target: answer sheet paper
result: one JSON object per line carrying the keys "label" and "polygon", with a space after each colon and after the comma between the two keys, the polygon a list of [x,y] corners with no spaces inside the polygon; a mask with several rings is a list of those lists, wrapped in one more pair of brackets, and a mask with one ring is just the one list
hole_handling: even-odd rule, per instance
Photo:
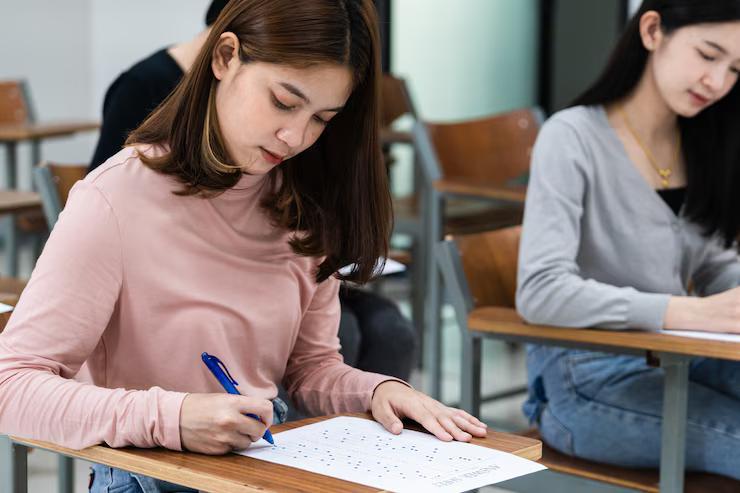
{"label": "answer sheet paper", "polygon": [[714,340],[732,342],[740,342],[740,334],[723,333],[719,333],[703,331],[670,330],[662,330],[661,332],[666,334],[701,339]]}
{"label": "answer sheet paper", "polygon": [[399,436],[391,434],[375,421],[350,417],[339,417],[275,434],[275,447],[262,440],[239,454],[377,488],[399,493],[420,492],[458,493],[546,469],[543,465],[510,454],[480,446],[458,442],[443,442],[431,435],[405,429]]}

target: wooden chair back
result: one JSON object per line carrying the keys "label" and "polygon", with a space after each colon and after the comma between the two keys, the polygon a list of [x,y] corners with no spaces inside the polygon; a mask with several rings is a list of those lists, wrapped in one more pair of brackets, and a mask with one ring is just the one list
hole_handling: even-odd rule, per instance
{"label": "wooden chair back", "polygon": [[408,92],[406,84],[404,80],[393,76],[389,74],[383,74],[381,81],[380,100],[380,124],[381,128],[389,127],[393,122],[405,114],[409,114],[415,117],[416,113],[414,106]]}
{"label": "wooden chair back", "polygon": [[489,185],[502,186],[528,172],[530,163],[531,152],[539,129],[543,120],[542,112],[538,108],[522,109],[478,119],[454,123],[426,123],[426,127],[439,164],[441,175],[446,179],[457,179]]}
{"label": "wooden chair back", "polygon": [[28,101],[26,87],[24,82],[20,80],[5,80],[0,82],[0,125],[18,125],[31,122],[33,119]]}
{"label": "wooden chair back", "polygon": [[61,211],[64,207],[71,189],[76,182],[84,178],[87,172],[87,165],[62,165],[57,163],[47,162],[42,162],[40,165],[35,167],[33,171],[34,184],[36,188],[41,196],[44,215],[49,228],[53,228]]}
{"label": "wooden chair back", "polygon": [[495,306],[515,308],[515,299],[519,244],[521,232],[521,226],[514,226],[477,234],[461,235],[455,238],[458,249],[472,304],[472,308],[483,306]]}
{"label": "wooden chair back", "polygon": [[84,179],[88,169],[88,165],[62,165],[54,163],[46,163],[51,173],[60,201],[62,208],[67,200],[70,190],[77,181]]}

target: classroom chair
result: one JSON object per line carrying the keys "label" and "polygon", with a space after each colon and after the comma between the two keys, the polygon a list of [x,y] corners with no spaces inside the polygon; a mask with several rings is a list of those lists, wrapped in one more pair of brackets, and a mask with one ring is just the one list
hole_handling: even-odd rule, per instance
{"label": "classroom chair", "polygon": [[[414,128],[414,138],[419,154],[419,161],[425,183],[423,201],[425,244],[435,245],[444,235],[489,230],[521,223],[531,152],[538,132],[545,116],[538,107],[510,111],[475,119],[449,123],[417,122]],[[441,333],[440,324],[441,292],[434,254],[426,259],[426,291],[424,319],[426,334],[423,352],[425,366],[430,378],[429,394],[438,399],[441,393]]]}
{"label": "classroom chair", "polygon": [[[409,268],[411,293],[411,317],[418,335],[421,336],[423,332],[423,270],[426,247],[422,240],[421,217],[414,205],[416,201],[415,195],[421,181],[418,177],[418,166],[414,163],[413,194],[407,197],[393,197],[394,233],[408,236],[410,240],[410,248],[392,248],[388,256]],[[390,149],[395,145],[414,146],[412,132],[394,129],[394,125],[403,117],[416,118],[416,110],[404,79],[386,73],[382,75],[380,93],[380,138],[383,151],[383,157],[389,172],[394,163],[394,159]],[[370,287],[378,292],[381,285],[376,281]]]}
{"label": "classroom chair", "polygon": [[[463,408],[475,415],[480,412],[481,344],[483,338],[598,350],[608,352],[643,355],[650,361],[658,360],[667,373],[664,388],[663,430],[660,471],[638,470],[600,464],[567,456],[543,445],[543,464],[556,471],[647,492],[682,492],[684,484],[684,461],[688,374],[688,363],[693,356],[712,357],[740,360],[740,343],[703,340],[650,332],[567,328],[527,325],[515,311],[515,299],[518,251],[521,227],[516,226],[488,232],[448,237],[437,245],[436,256],[455,312],[463,343],[461,388]],[[713,491],[740,491],[740,482],[717,475],[689,473],[686,477],[686,492]],[[538,433],[530,431],[527,436],[536,437]]]}
{"label": "classroom chair", "polygon": [[[23,168],[23,172],[27,173],[30,182],[32,165],[41,161],[41,142],[46,139],[73,135],[77,132],[95,130],[100,126],[96,121],[66,121],[46,123],[38,123],[28,84],[22,79],[0,81],[0,143],[5,147],[6,159],[4,182],[6,188],[12,190],[17,188],[17,176],[20,171],[17,156],[17,148],[20,143],[29,142],[31,150],[31,163]],[[28,237],[33,241],[32,246],[37,257],[48,231],[45,221],[40,210],[23,212],[15,218],[9,218],[4,221],[3,232],[6,248],[5,275],[17,276],[17,253],[19,241],[24,237]]]}

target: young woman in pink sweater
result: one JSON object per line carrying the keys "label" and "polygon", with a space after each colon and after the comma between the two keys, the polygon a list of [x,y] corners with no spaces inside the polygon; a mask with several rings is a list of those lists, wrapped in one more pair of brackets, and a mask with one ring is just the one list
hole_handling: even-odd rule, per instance
{"label": "young woman in pink sweater", "polygon": [[[113,446],[162,447],[217,454],[248,447],[274,422],[272,400],[281,381],[297,404],[312,415],[367,410],[391,433],[400,433],[403,417],[413,418],[442,440],[464,440],[485,435],[485,425],[465,412],[445,406],[397,380],[346,366],[337,350],[339,268],[353,262],[357,267],[348,279],[367,282],[377,259],[386,253],[391,221],[390,197],[378,142],[378,102],[379,70],[377,24],[371,0],[231,0],[220,16],[193,66],[171,95],[128,139],[128,146],[76,185],[0,342],[0,432],[81,448],[103,442]],[[226,364],[244,396],[227,395],[199,358],[204,351],[216,355]],[[243,414],[258,414],[263,424]]]}

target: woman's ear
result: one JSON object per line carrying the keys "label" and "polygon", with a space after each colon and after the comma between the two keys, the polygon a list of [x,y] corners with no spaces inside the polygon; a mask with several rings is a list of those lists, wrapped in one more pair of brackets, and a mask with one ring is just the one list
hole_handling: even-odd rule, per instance
{"label": "woman's ear", "polygon": [[239,63],[239,58],[238,54],[239,46],[239,42],[237,36],[231,32],[225,32],[220,35],[213,52],[211,64],[214,75],[217,80],[222,80],[228,71],[230,66],[234,63]]}
{"label": "woman's ear", "polygon": [[661,29],[661,18],[658,12],[651,10],[644,13],[640,19],[639,30],[642,42],[645,49],[651,52],[656,50],[660,44],[663,38],[663,33]]}

